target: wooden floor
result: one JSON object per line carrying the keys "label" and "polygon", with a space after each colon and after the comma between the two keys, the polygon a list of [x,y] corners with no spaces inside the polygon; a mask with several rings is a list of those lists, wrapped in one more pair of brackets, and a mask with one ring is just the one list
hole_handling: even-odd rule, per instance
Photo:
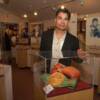
{"label": "wooden floor", "polygon": [[[43,98],[39,96],[39,91],[38,90],[34,90],[33,86],[34,82],[33,84],[34,78],[33,80],[33,75],[32,71],[28,68],[20,69],[18,67],[14,67],[12,68],[13,72],[12,70],[13,82],[13,91],[14,99],[12,100],[46,100],[44,99]],[[95,86],[95,91],[94,100],[100,100],[100,96],[98,93],[97,95],[96,88]]]}
{"label": "wooden floor", "polygon": [[13,91],[14,99],[12,100],[35,100],[33,94],[33,76],[31,75],[33,75],[31,71],[29,70],[31,69],[20,69],[15,67],[11,69],[14,71],[12,72],[13,82]]}

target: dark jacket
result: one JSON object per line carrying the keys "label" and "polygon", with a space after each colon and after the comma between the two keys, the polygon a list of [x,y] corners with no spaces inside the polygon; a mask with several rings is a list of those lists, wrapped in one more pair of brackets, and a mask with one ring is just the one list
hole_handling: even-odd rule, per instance
{"label": "dark jacket", "polygon": [[[77,49],[79,49],[79,42],[78,38],[77,38],[68,32],[67,32],[64,42],[63,46],[62,47],[62,53],[64,57],[70,57],[70,58],[66,60],[64,59],[60,59],[59,62],[65,65],[66,65],[66,66],[71,64],[72,57],[78,56],[77,55]],[[51,30],[47,31],[42,34],[41,43],[40,47],[41,55],[47,57],[48,58],[52,58],[52,48],[53,38],[54,30]],[[49,73],[50,69],[50,60],[48,60],[47,66],[47,70]],[[50,53],[45,53],[45,52],[49,52]]]}
{"label": "dark jacket", "polygon": [[3,47],[3,50],[6,51],[11,51],[12,41],[11,40],[11,36],[9,36],[6,32],[3,38],[3,45],[2,43]]}

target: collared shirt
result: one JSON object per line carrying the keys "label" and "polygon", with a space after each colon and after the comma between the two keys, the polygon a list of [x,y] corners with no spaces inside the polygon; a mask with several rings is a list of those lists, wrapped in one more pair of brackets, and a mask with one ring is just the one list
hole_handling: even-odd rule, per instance
{"label": "collared shirt", "polygon": [[62,50],[61,52],[63,45],[66,35],[66,33],[59,39],[58,40],[55,32],[54,33],[53,40],[52,51],[52,55],[51,68],[56,64],[58,63],[59,59],[63,57]]}

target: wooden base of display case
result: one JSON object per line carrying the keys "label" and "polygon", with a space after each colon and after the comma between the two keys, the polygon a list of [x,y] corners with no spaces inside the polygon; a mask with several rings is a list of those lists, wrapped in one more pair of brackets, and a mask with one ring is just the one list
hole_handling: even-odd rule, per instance
{"label": "wooden base of display case", "polygon": [[60,95],[52,97],[47,97],[46,100],[93,100],[93,88],[89,89],[84,90],[71,93],[63,94],[65,95]]}
{"label": "wooden base of display case", "polygon": [[41,87],[42,85],[38,83],[40,83],[39,80],[34,80],[34,86],[33,84],[34,88],[34,100],[93,100],[94,92],[92,85],[86,83],[82,81],[80,81],[75,89],[72,89],[65,87],[60,88],[56,88],[47,95],[43,92],[43,87]]}

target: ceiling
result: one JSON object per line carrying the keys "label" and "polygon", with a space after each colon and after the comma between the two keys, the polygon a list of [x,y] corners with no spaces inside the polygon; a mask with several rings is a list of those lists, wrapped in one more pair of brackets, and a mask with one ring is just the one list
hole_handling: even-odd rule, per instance
{"label": "ceiling", "polygon": [[[5,4],[0,4],[0,6],[8,10],[17,15],[21,17],[24,15],[22,14],[28,14],[28,20],[33,21],[39,21],[47,19],[49,19],[53,18],[56,10],[58,6],[62,5],[62,4],[66,6],[66,8],[68,8],[71,12],[81,14],[86,14],[91,13],[100,12],[100,0],[6,0]],[[39,12],[38,13],[38,16],[34,16],[33,13],[35,11]],[[82,4],[83,2],[83,6]]]}

